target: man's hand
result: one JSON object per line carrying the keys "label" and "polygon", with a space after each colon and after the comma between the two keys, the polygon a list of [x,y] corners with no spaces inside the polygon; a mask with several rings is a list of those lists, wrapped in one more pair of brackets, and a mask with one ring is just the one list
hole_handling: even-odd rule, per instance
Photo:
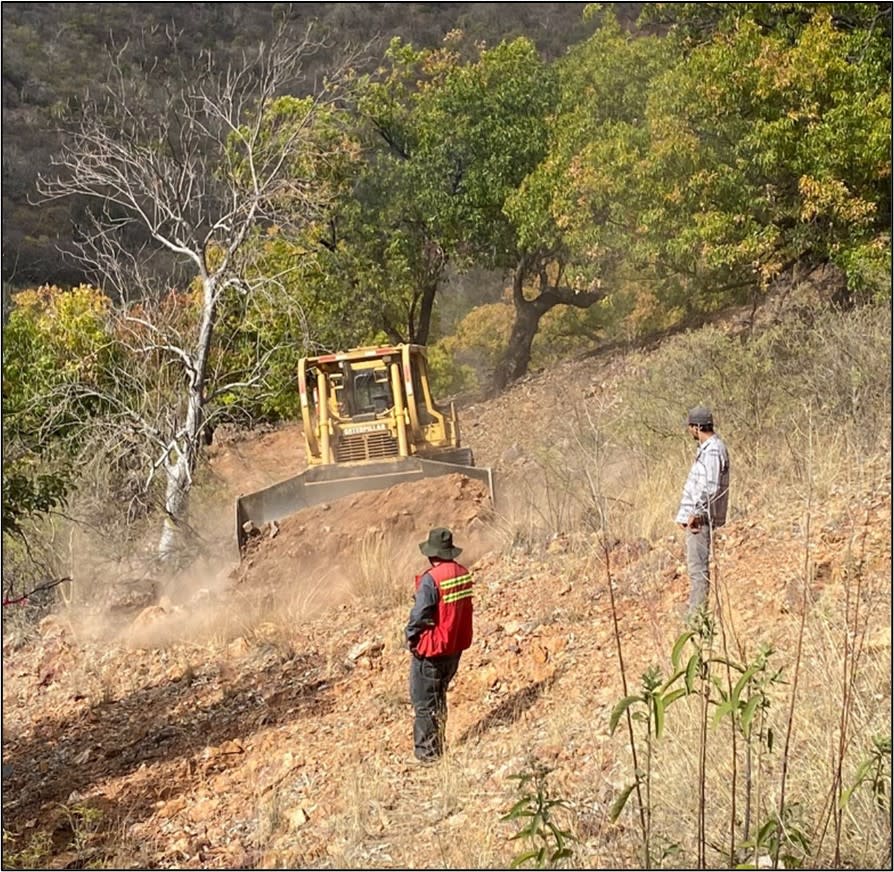
{"label": "man's hand", "polygon": [[701,520],[699,516],[695,515],[691,515],[688,520],[686,527],[687,527],[693,531],[699,531],[701,524]]}

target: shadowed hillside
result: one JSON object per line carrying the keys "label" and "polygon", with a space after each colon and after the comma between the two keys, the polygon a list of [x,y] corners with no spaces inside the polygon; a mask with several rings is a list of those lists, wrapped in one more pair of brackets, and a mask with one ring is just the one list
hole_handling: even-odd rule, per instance
{"label": "shadowed hillside", "polygon": [[[327,38],[328,47],[307,61],[307,89],[351,47],[368,46],[368,66],[373,66],[392,37],[398,36],[421,47],[440,45],[446,33],[461,27],[473,38],[493,44],[518,35],[529,35],[546,57],[555,58],[588,32],[581,18],[584,3],[299,3],[291,6],[269,3],[193,3],[187,7],[173,4],[85,3],[13,3],[2,4],[3,204],[2,230],[3,280],[19,287],[44,283],[73,284],[83,279],[75,265],[61,257],[71,247],[72,227],[82,222],[83,202],[37,204],[36,174],[49,166],[51,156],[59,149],[59,125],[66,112],[75,111],[84,94],[103,79],[110,50],[129,43],[135,62],[146,66],[172,50],[167,31],[179,31],[178,49],[185,57],[203,50],[213,51],[219,60],[235,58],[271,37],[277,18],[286,12],[297,33],[312,25]],[[615,4],[624,19],[633,20],[641,4]]]}

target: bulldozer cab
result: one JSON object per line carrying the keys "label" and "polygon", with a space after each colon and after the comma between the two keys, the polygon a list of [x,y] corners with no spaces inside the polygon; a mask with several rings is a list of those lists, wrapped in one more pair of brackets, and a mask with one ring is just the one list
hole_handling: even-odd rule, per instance
{"label": "bulldozer cab", "polygon": [[352,391],[350,398],[351,408],[351,417],[359,419],[364,416],[373,418],[386,412],[394,404],[386,372],[383,368],[369,371],[356,373],[353,378]]}
{"label": "bulldozer cab", "polygon": [[433,456],[459,448],[459,434],[455,411],[442,409],[432,400],[424,348],[414,345],[357,348],[345,352],[301,359],[299,366],[299,388],[308,465],[358,462],[390,457]]}
{"label": "bulldozer cab", "polygon": [[367,420],[383,414],[394,405],[393,395],[386,366],[365,366],[359,363],[339,362],[337,370],[332,367],[326,368],[321,363],[311,361],[311,373],[314,383],[311,401],[315,408],[319,401],[316,379],[318,372],[323,371],[329,394],[330,414],[336,420],[354,419],[359,420]]}

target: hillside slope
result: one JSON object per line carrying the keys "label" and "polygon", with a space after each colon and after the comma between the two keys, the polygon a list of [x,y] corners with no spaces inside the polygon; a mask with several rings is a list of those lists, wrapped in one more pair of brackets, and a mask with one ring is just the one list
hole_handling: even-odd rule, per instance
{"label": "hillside slope", "polygon": [[[537,467],[534,431],[562,430],[558,409],[567,391],[579,398],[610,392],[621,357],[569,362],[527,379],[493,402],[467,409],[462,423],[480,464],[493,464],[503,496],[494,513],[473,481],[453,477],[340,501],[283,522],[274,536],[258,541],[241,567],[216,567],[113,633],[70,613],[44,620],[38,637],[3,642],[3,797],[6,865],[213,868],[334,867],[507,867],[521,846],[509,840],[521,825],[499,820],[520,796],[512,776],[548,765],[551,795],[567,799],[578,868],[639,866],[633,806],[612,824],[609,807],[632,777],[625,732],[609,733],[609,716],[616,702],[639,687],[639,675],[655,662],[667,672],[688,589],[678,537],[601,541],[598,534],[519,526],[510,497]],[[848,590],[858,552],[860,575],[875,592],[873,620],[861,639],[863,680],[882,718],[890,708],[890,474],[883,470],[868,487],[846,490],[813,509],[806,532],[804,505],[784,500],[773,515],[733,518],[718,540],[719,585],[728,643],[735,657],[749,661],[766,642],[789,679],[797,646],[820,653],[826,636],[843,632],[834,618]],[[448,755],[435,767],[418,768],[412,760],[406,657],[400,638],[411,602],[412,574],[423,567],[416,545],[434,523],[450,523],[477,580],[476,636],[449,695]],[[686,699],[668,715],[679,735],[656,762],[654,829],[677,841],[684,865],[694,854],[692,783],[697,764],[686,741],[698,706]],[[259,486],[296,455],[296,433],[288,429],[218,449],[211,465],[222,479]],[[793,742],[810,759],[827,759],[828,734],[837,721],[836,700],[822,691],[837,680],[837,665],[816,657],[801,676],[800,693],[817,701],[810,719],[797,725]],[[708,830],[722,833],[728,809],[719,801],[709,808]],[[805,766],[792,772],[792,795],[809,783],[814,772]],[[616,616],[628,687],[622,683],[613,627]],[[712,731],[710,754],[723,758],[725,738]],[[769,778],[779,765],[778,753],[767,765]],[[802,603],[810,612],[801,634]],[[723,860],[712,847],[708,865]],[[773,713],[786,712],[782,696]]]}
{"label": "hillside slope", "polygon": [[[165,57],[170,50],[165,34],[178,32],[180,52],[213,51],[219,61],[253,52],[258,44],[270,40],[284,8],[265,2],[192,5],[186,9],[173,4],[83,3],[51,3],[2,5],[2,103],[4,184],[2,234],[4,281],[23,287],[46,284],[76,284],[86,278],[78,262],[62,256],[73,248],[73,227],[82,223],[83,204],[47,204],[37,195],[36,174],[49,166],[61,143],[59,110],[75,110],[86,91],[104,79],[110,53],[127,43],[136,56],[134,63],[151,63],[151,57]],[[345,47],[369,45],[364,65],[371,70],[393,36],[421,47],[439,46],[450,31],[461,27],[476,39],[495,45],[504,39],[527,33],[546,57],[556,57],[589,32],[583,20],[584,3],[516,3],[509,9],[489,3],[384,4],[344,3],[299,3],[287,11],[298,33],[313,25],[325,38],[320,50],[304,60],[308,83],[320,80],[333,68]],[[633,22],[642,4],[616,4],[621,21]]]}

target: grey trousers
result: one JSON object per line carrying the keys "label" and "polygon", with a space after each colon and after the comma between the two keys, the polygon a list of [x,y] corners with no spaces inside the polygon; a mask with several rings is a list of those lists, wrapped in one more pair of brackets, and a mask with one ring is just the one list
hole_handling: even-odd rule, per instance
{"label": "grey trousers", "polygon": [[688,607],[688,615],[693,615],[707,600],[710,587],[710,571],[711,529],[709,525],[705,524],[695,531],[687,529],[685,533],[686,541],[687,566],[690,579],[690,591]]}
{"label": "grey trousers", "polygon": [[430,658],[413,656],[410,669],[409,688],[415,715],[414,728],[414,753],[419,760],[434,760],[443,753],[447,708],[446,696],[448,685],[456,673],[460,659],[458,654],[453,656]]}

